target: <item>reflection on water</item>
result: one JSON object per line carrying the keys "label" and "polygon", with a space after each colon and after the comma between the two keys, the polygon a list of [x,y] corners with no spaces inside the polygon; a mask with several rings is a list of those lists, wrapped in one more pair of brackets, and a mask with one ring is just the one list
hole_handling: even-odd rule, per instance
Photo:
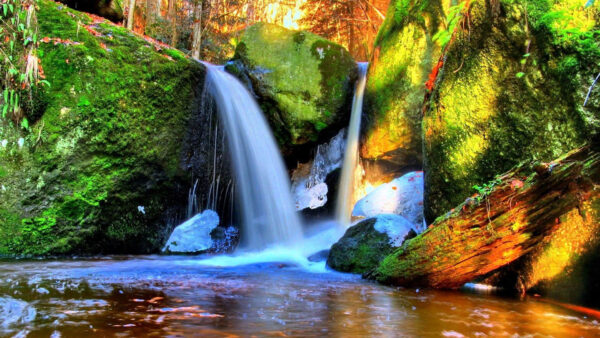
{"label": "reflection on water", "polygon": [[230,337],[256,335],[263,336],[446,336],[454,337],[524,334],[539,334],[545,336],[600,336],[600,324],[592,318],[544,303],[533,301],[523,301],[462,293],[390,288],[362,280],[357,276],[334,273],[310,273],[293,266],[275,263],[226,268],[200,265],[200,260],[191,258],[146,256],[142,257],[118,257],[89,260],[15,262],[0,262],[0,336],[22,335],[51,337],[114,336],[199,336]]}

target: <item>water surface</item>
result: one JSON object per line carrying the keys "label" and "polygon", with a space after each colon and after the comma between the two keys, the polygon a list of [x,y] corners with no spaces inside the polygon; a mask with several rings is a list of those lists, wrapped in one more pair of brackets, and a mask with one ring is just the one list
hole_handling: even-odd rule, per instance
{"label": "water surface", "polygon": [[203,265],[198,258],[145,256],[141,257],[110,257],[84,260],[0,262],[0,308],[9,309],[0,320],[0,336],[26,335],[30,337],[141,336],[183,336],[224,337],[249,336],[389,336],[486,336],[528,334],[543,336],[600,336],[600,325],[594,318],[533,299],[519,300],[454,292],[392,288],[361,280],[358,276],[331,272],[318,273],[281,263],[269,263],[224,268]]}

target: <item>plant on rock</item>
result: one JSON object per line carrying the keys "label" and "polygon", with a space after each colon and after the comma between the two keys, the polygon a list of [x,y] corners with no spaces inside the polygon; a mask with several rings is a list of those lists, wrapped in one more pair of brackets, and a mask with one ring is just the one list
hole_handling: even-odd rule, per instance
{"label": "plant on rock", "polygon": [[33,87],[39,84],[49,84],[43,80],[44,76],[37,54],[38,35],[36,13],[36,0],[7,0],[2,3],[0,10],[0,18],[2,22],[0,29],[0,70],[5,76],[0,80],[2,85],[2,94],[0,98],[1,119],[8,119],[28,130],[29,124],[25,112],[31,104]]}

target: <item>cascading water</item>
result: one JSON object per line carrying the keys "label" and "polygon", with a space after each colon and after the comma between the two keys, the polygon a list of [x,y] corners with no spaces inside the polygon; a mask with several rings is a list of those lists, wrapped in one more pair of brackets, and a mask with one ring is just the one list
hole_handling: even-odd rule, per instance
{"label": "cascading water", "polygon": [[281,155],[261,110],[247,89],[233,76],[224,71],[224,67],[204,63],[207,69],[205,91],[215,99],[218,112],[226,131],[238,189],[241,202],[243,221],[242,244],[246,249],[255,250],[263,249],[275,244],[288,246],[296,244],[303,239],[303,232],[300,220],[294,208],[289,179]]}
{"label": "cascading water", "polygon": [[358,164],[358,160],[359,156],[358,152],[360,131],[360,127],[362,115],[364,93],[367,77],[368,63],[358,63],[359,73],[359,78],[356,84],[352,108],[350,124],[347,133],[347,138],[346,147],[338,191],[336,210],[336,218],[338,222],[342,227],[346,227],[351,223],[352,199],[354,186],[355,170]]}

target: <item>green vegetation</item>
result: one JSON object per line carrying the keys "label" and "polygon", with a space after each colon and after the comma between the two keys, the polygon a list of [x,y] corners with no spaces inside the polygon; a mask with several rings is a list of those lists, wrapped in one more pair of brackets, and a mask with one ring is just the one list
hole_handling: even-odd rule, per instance
{"label": "green vegetation", "polygon": [[439,0],[421,1],[398,0],[391,3],[387,14],[387,18],[381,28],[376,42],[375,57],[370,66],[365,97],[365,112],[368,122],[361,152],[362,158],[391,161],[397,167],[422,165],[422,130],[421,126],[423,99],[427,90],[424,85],[441,54],[441,47],[432,40],[444,27],[442,20],[445,16],[443,8],[443,2]]}
{"label": "green vegetation", "polygon": [[135,36],[125,29],[106,22],[96,22],[85,14],[73,11],[48,0],[39,2],[39,55],[44,73],[51,86],[35,90],[32,97],[34,105],[29,117],[30,131],[17,130],[8,122],[0,124],[0,141],[5,140],[5,146],[0,147],[0,255],[36,255],[111,252],[150,252],[158,249],[164,239],[168,213],[179,208],[178,201],[185,199],[179,188],[187,175],[179,168],[181,148],[197,85],[203,81],[204,72],[201,66],[184,58],[180,52],[161,48]]}
{"label": "green vegetation", "polygon": [[524,160],[549,161],[581,145],[596,134],[600,125],[598,121],[600,105],[596,94],[584,109],[583,104],[588,89],[600,69],[597,53],[598,6],[583,8],[581,1],[557,1],[534,0],[525,2],[500,0],[498,10],[483,1],[471,1],[468,30],[461,28],[448,48],[443,68],[437,78],[431,98],[427,101],[423,125],[424,129],[426,168],[429,174],[426,179],[426,217],[430,222],[470,196],[474,185],[480,185]]}

